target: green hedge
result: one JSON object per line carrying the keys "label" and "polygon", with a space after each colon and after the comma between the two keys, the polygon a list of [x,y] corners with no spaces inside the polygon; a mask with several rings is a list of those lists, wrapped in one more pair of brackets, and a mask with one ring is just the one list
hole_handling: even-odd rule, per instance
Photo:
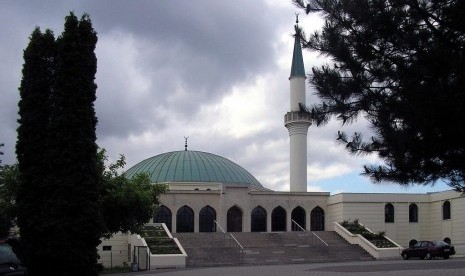
{"label": "green hedge", "polygon": [[358,219],[355,219],[355,220],[351,222],[346,220],[340,223],[343,227],[353,234],[357,235],[358,234],[359,234],[369,241],[378,248],[385,248],[396,247],[396,245],[392,243],[392,242],[385,238],[385,232],[382,232],[374,233],[365,228],[366,227],[360,224],[359,225]]}

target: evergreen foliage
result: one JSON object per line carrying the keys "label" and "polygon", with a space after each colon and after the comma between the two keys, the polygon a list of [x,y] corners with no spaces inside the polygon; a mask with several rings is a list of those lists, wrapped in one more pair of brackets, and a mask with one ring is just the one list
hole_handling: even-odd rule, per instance
{"label": "evergreen foliage", "polygon": [[[19,213],[18,219],[21,237],[31,275],[97,275],[97,254],[96,247],[99,243],[103,227],[101,212],[101,188],[98,181],[97,160],[97,150],[95,130],[97,121],[94,109],[96,86],[94,82],[97,62],[94,51],[97,37],[89,18],[86,14],[79,20],[72,12],[65,20],[65,28],[63,33],[56,41],[49,30],[43,35],[37,27],[32,34],[30,42],[24,53],[23,78],[20,89],[21,99],[19,103],[20,115],[18,133],[17,152],[20,175],[20,184],[17,197]],[[53,264],[53,272],[49,266],[45,264]]]}
{"label": "evergreen foliage", "polygon": [[13,165],[1,165],[0,161],[0,239],[6,239],[10,234],[10,230],[14,223],[16,216],[17,211],[15,202],[16,196],[16,192],[18,185],[18,168],[17,164]]}
{"label": "evergreen foliage", "polygon": [[49,137],[50,171],[47,183],[50,188],[47,222],[42,223],[52,235],[52,239],[46,246],[54,252],[48,252],[47,257],[52,257],[52,263],[58,265],[57,269],[61,275],[98,275],[97,262],[98,256],[96,247],[100,242],[100,238],[103,228],[101,212],[101,188],[98,181],[97,161],[96,128],[97,120],[94,109],[94,102],[96,98],[96,85],[94,81],[97,67],[97,60],[94,52],[98,37],[93,29],[89,16],[85,15],[79,20],[72,12],[65,20],[64,32],[57,40],[56,70],[54,80],[49,130]]}
{"label": "evergreen foliage", "polygon": [[18,225],[21,229],[21,235],[28,264],[32,276],[36,267],[43,266],[44,247],[42,245],[47,243],[50,238],[49,229],[42,227],[44,220],[47,220],[49,209],[46,203],[50,201],[51,188],[47,185],[48,169],[48,128],[50,113],[50,100],[52,89],[55,61],[55,39],[53,33],[47,29],[44,34],[37,27],[31,35],[29,44],[24,51],[24,63],[22,71],[23,76],[20,87],[19,115],[18,140],[16,146],[16,152],[18,161],[19,181],[17,196]]}
{"label": "evergreen foliage", "polygon": [[305,48],[318,51],[332,59],[334,64],[312,69],[313,74],[310,81],[316,89],[321,102],[310,108],[313,121],[319,126],[325,123],[334,116],[344,124],[350,124],[361,115],[366,117],[374,133],[370,139],[363,139],[361,133],[355,133],[350,139],[346,133],[339,132],[337,138],[352,154],[365,154],[376,153],[384,163],[383,165],[365,165],[363,174],[368,175],[374,182],[387,181],[407,186],[413,184],[432,184],[441,179],[458,191],[465,192],[465,114],[462,109],[465,104],[465,2],[458,0],[441,1],[429,0],[365,0],[359,1],[335,0],[292,0],[307,13],[319,12],[325,17],[325,23],[322,30],[313,34],[302,43]]}

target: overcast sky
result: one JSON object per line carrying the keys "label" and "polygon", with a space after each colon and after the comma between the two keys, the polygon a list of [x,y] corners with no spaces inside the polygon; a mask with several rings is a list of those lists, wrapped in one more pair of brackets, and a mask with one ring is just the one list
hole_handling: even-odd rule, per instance
{"label": "overcast sky", "polygon": [[[19,93],[18,88],[21,80],[22,54],[35,25],[44,30],[49,28],[58,36],[63,30],[64,17],[72,10],[79,17],[84,13],[88,13],[98,34],[96,54],[98,59],[96,112],[99,120],[97,129],[98,145],[107,149],[110,159],[115,160],[121,153],[127,157],[127,168],[156,154],[184,149],[184,136],[189,136],[189,149],[213,153],[229,159],[251,172],[265,187],[282,191],[289,191],[289,143],[288,130],[283,126],[284,115],[289,109],[289,76],[291,64],[293,40],[292,35],[297,10],[289,0],[244,0],[228,1],[208,0],[186,1],[176,0],[138,1],[101,0],[61,1],[0,1],[0,143],[4,143],[2,160],[4,164],[14,164]],[[359,175],[363,164],[376,161],[375,157],[352,157],[334,139],[341,126],[334,121],[323,127],[310,126],[308,137],[308,191],[347,192],[429,192],[448,189],[444,184],[440,185],[405,189],[393,184],[371,184],[368,179]],[[301,14],[300,24],[308,34],[319,29],[324,21],[316,15],[310,16]],[[316,53],[304,51],[304,61],[307,73],[311,71],[311,67],[326,62]],[[307,105],[317,101],[312,87],[307,86]],[[346,130],[366,132],[367,127],[360,121]]]}

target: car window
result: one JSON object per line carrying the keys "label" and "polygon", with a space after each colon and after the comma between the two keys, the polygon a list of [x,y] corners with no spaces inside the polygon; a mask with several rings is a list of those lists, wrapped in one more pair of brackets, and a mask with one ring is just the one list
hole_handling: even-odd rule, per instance
{"label": "car window", "polygon": [[438,246],[449,245],[443,241],[433,241],[433,244],[437,246]]}
{"label": "car window", "polygon": [[412,247],[417,248],[421,247],[422,243],[423,242],[418,242]]}
{"label": "car window", "polygon": [[6,243],[0,243],[0,264],[5,263],[18,263],[20,262],[16,255],[13,251],[10,245]]}

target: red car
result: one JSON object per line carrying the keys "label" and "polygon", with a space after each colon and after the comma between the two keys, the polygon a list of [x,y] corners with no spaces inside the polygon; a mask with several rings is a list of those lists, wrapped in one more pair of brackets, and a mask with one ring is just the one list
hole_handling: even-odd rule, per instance
{"label": "red car", "polygon": [[455,254],[455,250],[454,246],[452,246],[443,241],[420,241],[408,248],[407,248],[402,251],[401,256],[406,260],[412,257],[417,257],[421,259],[430,259],[434,257],[442,257],[447,260],[450,256]]}

